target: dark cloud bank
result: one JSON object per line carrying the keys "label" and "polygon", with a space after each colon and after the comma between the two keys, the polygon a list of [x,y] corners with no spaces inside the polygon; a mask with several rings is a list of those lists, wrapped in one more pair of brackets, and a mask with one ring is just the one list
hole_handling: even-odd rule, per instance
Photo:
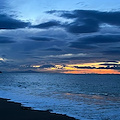
{"label": "dark cloud bank", "polygon": [[117,63],[113,61],[108,61],[110,62],[106,62],[102,64],[98,64],[103,66],[105,67],[97,67],[85,66],[81,67],[77,66],[74,66],[75,68],[80,69],[109,69],[120,70],[120,64],[117,64]]}
{"label": "dark cloud bank", "polygon": [[63,25],[66,29],[68,32],[75,33],[91,33],[99,31],[101,23],[102,24],[107,24],[111,25],[120,26],[120,14],[119,10],[118,12],[104,12],[92,10],[82,10],[66,11],[60,11],[52,10],[54,11],[49,11],[46,13],[52,14],[56,14],[60,16],[61,17],[69,19],[73,19],[73,22],[69,24],[65,24]]}
{"label": "dark cloud bank", "polygon": [[31,28],[35,28],[46,29],[51,27],[55,27],[56,25],[56,27],[61,25],[59,21],[58,21],[52,20],[54,21],[50,21],[48,22],[42,23],[38,25],[31,26]]}
{"label": "dark cloud bank", "polygon": [[110,35],[94,35],[81,38],[80,38],[76,41],[75,42],[71,42],[70,48],[71,47],[81,49],[81,48],[85,48],[92,49],[97,48],[97,45],[100,44],[112,43],[116,43],[120,44],[120,35],[112,35],[108,34]]}
{"label": "dark cloud bank", "polygon": [[[47,31],[45,35],[41,35],[40,33],[36,35],[32,34],[26,32],[26,41],[24,41],[20,44],[11,37],[3,35],[0,36],[0,43],[1,47],[4,43],[5,45],[9,44],[9,47],[7,46],[9,49],[8,53],[4,50],[1,51],[5,52],[0,54],[8,54],[12,56],[15,52],[23,50],[25,52],[29,51],[31,56],[30,55],[31,58],[39,55],[43,56],[44,64],[40,67],[41,69],[55,67],[53,64],[57,61],[57,62],[62,64],[61,60],[62,61],[68,60],[67,61],[68,63],[75,60],[78,60],[79,64],[81,61],[88,62],[89,62],[89,60],[98,61],[99,57],[100,58],[104,61],[105,60],[111,61],[118,60],[120,59],[119,54],[120,56],[120,34],[108,33],[100,33],[101,29],[106,27],[106,25],[109,25],[111,29],[115,26],[120,30],[120,12],[115,12],[117,11],[111,12],[105,12],[90,10],[86,10],[60,11],[52,10],[54,11],[49,11],[46,13],[53,14],[71,21],[72,22],[63,22],[55,20],[51,20],[47,22],[41,23],[37,25],[31,25],[31,23],[30,22],[26,22],[19,20],[13,16],[12,16],[5,14],[0,14],[0,29],[3,30],[16,30],[21,28],[23,29],[27,27],[29,28],[27,29],[32,29],[36,28],[37,30],[42,29],[43,31],[43,29]],[[82,53],[93,54],[93,56],[83,57],[75,57],[65,58],[59,59],[55,58],[51,60],[48,60],[47,57],[44,60],[44,56],[48,55],[48,52],[52,52],[55,54],[53,55],[67,54],[71,53],[73,54]],[[75,68],[82,69],[112,69],[119,70],[120,66],[115,64],[104,64],[103,63],[104,67],[99,67],[99,68],[88,66],[81,67],[75,66]],[[67,38],[63,39],[62,35],[58,35],[58,37],[54,36],[50,37],[49,35],[51,31],[48,31],[51,27],[54,31],[56,28],[60,28],[65,31],[64,32],[68,34]],[[101,56],[94,56],[94,53],[99,54],[101,54]],[[19,59],[14,55],[13,60],[14,59]],[[47,63],[51,61],[49,65],[46,65],[45,62]],[[15,46],[10,46],[10,45],[14,43],[15,43]],[[34,64],[35,61],[30,62]],[[24,61],[22,61],[22,64],[24,64]],[[26,56],[26,60],[27,58],[29,56]],[[22,54],[20,57],[21,57],[22,60]],[[112,57],[115,56],[115,58]],[[54,60],[57,59],[56,61]]]}
{"label": "dark cloud bank", "polygon": [[24,28],[30,26],[30,23],[21,21],[22,20],[19,20],[12,18],[13,17],[6,14],[0,14],[0,29],[13,29]]}
{"label": "dark cloud bank", "polygon": [[16,42],[11,39],[13,38],[2,36],[0,36],[0,44],[6,44],[10,43],[14,43]]}

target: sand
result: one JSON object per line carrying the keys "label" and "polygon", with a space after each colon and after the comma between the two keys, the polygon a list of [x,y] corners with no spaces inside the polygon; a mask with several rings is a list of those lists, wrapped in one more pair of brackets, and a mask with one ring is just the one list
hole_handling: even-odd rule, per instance
{"label": "sand", "polygon": [[4,99],[0,98],[0,120],[75,120],[74,118],[59,114],[51,113],[48,111],[44,111],[32,110],[31,108],[27,107],[22,107],[20,103],[16,103],[9,101],[6,99]]}

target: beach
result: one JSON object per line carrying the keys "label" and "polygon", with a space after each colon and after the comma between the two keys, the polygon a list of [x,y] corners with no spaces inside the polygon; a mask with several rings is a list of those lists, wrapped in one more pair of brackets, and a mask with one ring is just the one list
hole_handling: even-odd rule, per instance
{"label": "beach", "polygon": [[20,103],[16,103],[9,101],[6,99],[4,99],[0,98],[0,120],[75,120],[74,118],[59,114],[51,113],[48,111],[43,111],[33,110],[29,107],[25,107],[21,106],[21,104]]}

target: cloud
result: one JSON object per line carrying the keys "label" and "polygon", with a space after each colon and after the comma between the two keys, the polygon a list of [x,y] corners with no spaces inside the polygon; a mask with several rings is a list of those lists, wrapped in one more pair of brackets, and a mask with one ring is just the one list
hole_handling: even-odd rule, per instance
{"label": "cloud", "polygon": [[73,33],[91,33],[99,31],[99,26],[97,22],[96,21],[96,20],[91,19],[87,19],[85,20],[81,20],[83,21],[76,20],[72,23],[66,25],[65,28],[68,32]]}
{"label": "cloud", "polygon": [[1,58],[0,62],[0,66],[2,71],[8,71],[19,67],[19,65],[18,65],[13,61],[11,59]]}
{"label": "cloud", "polygon": [[29,37],[29,39],[36,41],[41,41],[42,42],[47,41],[51,41],[56,39],[49,37]]}
{"label": "cloud", "polygon": [[[105,63],[120,63],[118,61],[110,60],[108,61],[104,61]],[[102,61],[102,62],[103,62],[103,61]]]}
{"label": "cloud", "polygon": [[96,67],[84,66],[85,67],[74,66],[75,68],[82,69],[96,69]]}
{"label": "cloud", "polygon": [[75,42],[71,42],[69,47],[71,47],[81,49],[94,49],[99,47],[96,45],[100,44],[115,43],[119,43],[120,41],[119,37],[120,39],[120,35],[91,35],[93,36],[89,36],[80,38],[76,41]]}
{"label": "cloud", "polygon": [[106,66],[108,67],[97,67],[85,66],[81,67],[77,66],[74,66],[74,68],[81,69],[110,69],[119,70],[120,68],[119,66],[120,66],[120,65],[116,65],[115,64],[112,68],[111,65]]}
{"label": "cloud", "polygon": [[51,10],[53,11],[47,11],[47,13],[52,14],[54,14],[64,18],[71,19],[73,20],[73,22],[64,26],[67,31],[71,33],[91,33],[98,32],[100,30],[100,26],[103,24],[107,24],[111,25],[120,26],[120,14],[119,10],[117,13],[117,11],[111,12],[106,12],[91,10],[80,10],[66,11],[62,10],[64,11]]}
{"label": "cloud", "polygon": [[119,40],[120,36],[120,35],[96,35],[92,36],[86,37],[82,39],[81,38],[78,40],[81,40],[81,43],[92,44],[106,43],[111,43],[120,42],[120,38]]}
{"label": "cloud", "polygon": [[38,68],[48,68],[55,67],[55,65],[54,65],[48,64],[50,65],[43,65]]}
{"label": "cloud", "polygon": [[75,42],[71,42],[69,47],[80,49],[87,49],[91,50],[97,48],[97,46],[93,45],[88,45],[80,43],[82,42],[77,41]]}
{"label": "cloud", "polygon": [[96,69],[109,69],[120,70],[120,67],[118,66],[114,66],[112,67],[109,66],[105,67],[100,67]]}
{"label": "cloud", "polygon": [[105,64],[101,64],[99,65],[108,66],[119,66],[120,64],[116,64],[110,63],[103,63]]}
{"label": "cloud", "polygon": [[44,50],[48,51],[63,51],[61,49],[57,48],[49,48]]}
{"label": "cloud", "polygon": [[11,43],[15,43],[15,41],[14,41],[9,37],[0,36],[0,44],[6,44]]}
{"label": "cloud", "polygon": [[29,22],[23,22],[23,21],[12,18],[13,17],[6,14],[0,14],[0,29],[15,29],[28,27],[30,24]]}
{"label": "cloud", "polygon": [[83,63],[86,62],[93,62],[104,58],[102,57],[94,57],[84,56],[86,57],[82,56],[80,57],[74,57],[64,58],[64,60],[78,61],[83,62]]}
{"label": "cloud", "polygon": [[105,55],[118,56],[120,55],[120,50],[108,50],[101,52]]}
{"label": "cloud", "polygon": [[[55,20],[51,20],[47,22],[43,21],[43,23],[37,25],[29,26],[29,23],[18,19],[13,16],[9,16],[5,14],[0,14],[0,24],[0,28],[3,29],[1,26],[4,26],[4,29],[7,29],[7,30],[1,30],[0,35],[1,33],[0,42],[0,49],[1,55],[4,54],[8,56],[6,57],[15,61],[10,65],[13,70],[12,65],[17,64],[16,68],[21,69],[17,66],[22,65],[38,65],[36,64],[42,65],[40,71],[43,68],[47,68],[54,67],[55,64],[69,64],[93,62],[103,61],[107,64],[110,60],[116,61],[120,59],[119,55],[120,55],[119,47],[120,41],[120,36],[119,32],[115,33],[111,32],[108,32],[108,30],[116,27],[115,31],[119,30],[119,24],[115,22],[115,18],[109,17],[109,20],[100,16],[107,17],[103,14],[106,14],[108,17],[108,13],[110,14],[109,16],[113,14],[113,12],[102,12],[98,11],[84,10],[76,10],[72,11],[54,11],[53,13],[58,15],[62,17],[61,22]],[[94,66],[83,66],[82,67],[76,66],[76,68],[81,69],[95,69]],[[109,68],[105,65],[96,69],[119,69],[118,67],[114,68],[114,65]],[[18,28],[24,28],[28,27],[27,29],[16,29]],[[58,16],[53,18],[58,19]],[[16,30],[8,30],[9,29],[14,29]],[[105,26],[108,29],[104,29]],[[8,44],[10,43],[16,43],[14,44]],[[111,64],[116,64],[114,63],[108,63]],[[11,36],[13,37],[6,37]],[[118,18],[119,20],[119,15]]]}
{"label": "cloud", "polygon": [[50,21],[48,22],[42,23],[38,25],[31,26],[32,28],[36,28],[45,29],[53,27],[61,26],[60,22],[58,21],[52,20],[54,21]]}
{"label": "cloud", "polygon": [[4,61],[4,58],[0,58],[0,61]]}
{"label": "cloud", "polygon": [[50,55],[46,57],[57,58],[63,58],[61,59],[65,58],[78,57],[82,57],[88,55],[84,53],[73,54],[69,53],[70,54],[66,54],[54,55]]}
{"label": "cloud", "polygon": [[120,12],[118,11],[109,12],[105,12],[93,10],[80,10],[66,11],[62,10],[64,11],[59,11],[55,10],[57,11],[48,11],[47,13],[53,14],[54,13],[59,13],[60,16],[68,19],[74,19],[72,18],[81,20],[92,19],[98,21],[98,23],[106,23],[111,25],[115,25],[119,26],[120,24]]}
{"label": "cloud", "polygon": [[5,12],[3,13],[8,12],[9,7],[8,6],[7,0],[0,0],[0,13],[1,13]]}

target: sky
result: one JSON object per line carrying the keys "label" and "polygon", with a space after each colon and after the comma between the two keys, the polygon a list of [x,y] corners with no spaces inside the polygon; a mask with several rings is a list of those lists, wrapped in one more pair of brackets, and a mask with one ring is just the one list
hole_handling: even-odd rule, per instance
{"label": "sky", "polygon": [[36,72],[55,73],[85,74],[120,74],[120,1],[118,0],[75,0],[73,1],[67,0],[13,0],[0,0],[0,71],[7,72],[28,72],[32,71]]}

